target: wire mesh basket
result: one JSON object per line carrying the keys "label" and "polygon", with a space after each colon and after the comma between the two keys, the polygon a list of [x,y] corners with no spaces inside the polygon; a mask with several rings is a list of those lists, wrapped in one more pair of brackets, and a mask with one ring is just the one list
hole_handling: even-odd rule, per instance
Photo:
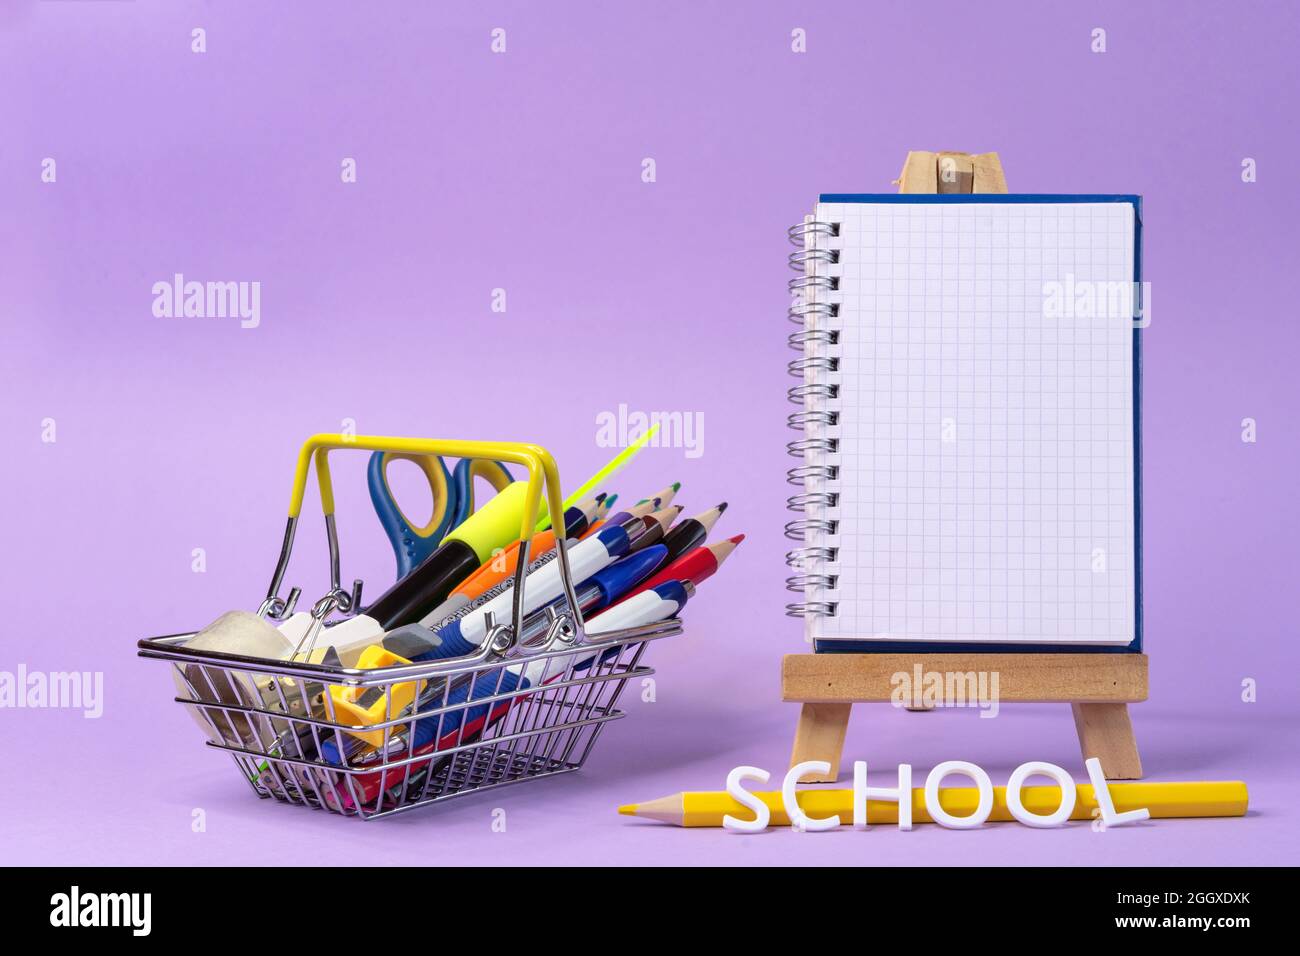
{"label": "wire mesh basket", "polygon": [[[565,599],[547,607],[539,636],[521,639],[528,544],[543,480],[550,514],[562,514],[554,464],[538,446],[316,436],[304,446],[280,560],[260,613],[275,622],[292,613],[299,589],[286,600],[277,596],[290,557],[308,461],[315,455],[331,555],[332,590],[313,606],[311,643],[329,642],[331,613],[359,609],[360,581],[348,592],[340,588],[338,550],[325,449],[341,447],[466,456],[487,454],[528,465],[530,489],[515,579],[514,614],[511,623],[488,622],[488,635],[474,654],[447,660],[363,668],[303,660],[276,660],[186,647],[193,632],[139,640],[139,656],[170,662],[178,692],[175,701],[187,708],[206,735],[208,746],[228,753],[257,796],[372,820],[449,798],[578,769],[585,762],[605,724],[624,716],[616,707],[627,682],[654,673],[640,662],[647,643],[682,631],[676,618],[594,636],[585,632],[563,543],[556,544]],[[357,707],[383,720],[357,721]]]}

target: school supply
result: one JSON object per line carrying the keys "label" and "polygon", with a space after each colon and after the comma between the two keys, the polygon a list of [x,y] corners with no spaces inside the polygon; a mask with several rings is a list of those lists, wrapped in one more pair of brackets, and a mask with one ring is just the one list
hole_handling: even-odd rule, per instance
{"label": "school supply", "polygon": [[617,493],[608,497],[601,505],[585,530],[580,534],[575,536],[579,538],[584,538],[605,525],[609,514],[613,505],[618,497]]}
{"label": "school supply", "polygon": [[[499,491],[495,497],[444,536],[442,543],[367,609],[367,615],[380,623],[383,630],[425,617],[447,598],[455,586],[488,561],[494,552],[524,537],[509,532],[521,507],[524,483],[516,482]],[[624,449],[568,498],[565,509],[583,501],[606,478],[624,465],[654,436],[656,425],[636,442]],[[390,495],[372,499],[378,508],[391,499]],[[535,530],[544,531],[550,524],[548,513]],[[475,467],[472,463],[466,473],[471,484]],[[385,519],[385,512],[380,511],[381,522]],[[437,467],[425,473],[437,473]]]}
{"label": "school supply", "polygon": [[[500,553],[496,554],[458,585],[445,601],[425,615],[426,620],[441,621],[495,587],[510,579],[516,570],[521,544],[516,540]],[[587,512],[579,504],[565,510],[566,537],[577,538],[587,531],[590,517],[600,505],[594,503]],[[534,561],[552,554],[555,544],[554,528],[534,534],[529,553],[535,556]]]}
{"label": "school supply", "polygon": [[600,495],[597,507],[588,520],[588,526],[578,533],[570,536],[580,537],[596,525],[604,521],[619,496],[616,494]]}
{"label": "school supply", "polygon": [[[528,695],[524,694],[499,703],[482,703],[468,709],[463,723],[457,722],[452,727],[427,719],[418,722],[409,759],[399,760],[406,753],[404,737],[396,742],[396,753],[390,755],[397,765],[395,770],[359,775],[354,780],[362,803],[376,800],[385,790],[389,800],[399,804],[411,786],[419,786],[423,774],[436,774],[454,759],[445,751],[474,743],[479,734],[507,716],[512,708],[530,707]],[[471,687],[472,681],[463,681],[448,692],[448,699],[456,703],[489,700],[501,694],[552,685],[574,672],[588,670],[595,659],[590,651],[576,650],[570,653],[540,657],[529,662],[504,668],[494,684],[490,679]],[[616,614],[612,610],[593,618],[587,632],[589,637],[657,623],[675,616],[694,592],[688,582],[670,582],[628,604]],[[620,652],[615,647],[606,650],[601,659],[601,668],[608,668]],[[439,753],[445,754],[436,761],[418,759]],[[345,798],[345,807],[352,802]]]}
{"label": "school supply", "polygon": [[626,601],[632,596],[670,580],[687,580],[696,586],[717,572],[723,563],[745,538],[745,534],[738,534],[729,539],[698,547],[686,553],[655,574],[645,582],[632,590],[622,601]]}
{"label": "school supply", "polygon": [[[513,581],[503,582],[503,590],[481,604],[473,604],[461,609],[453,618],[436,628],[441,644],[417,658],[422,661],[462,656],[473,652],[488,636],[487,614],[491,614],[497,622],[505,621],[515,600]],[[629,551],[631,543],[628,533],[622,527],[612,526],[600,530],[592,537],[565,548],[571,573],[576,580],[584,580]],[[560,596],[564,589],[558,562],[553,560],[527,575],[523,584],[522,614],[526,614]]]}
{"label": "school supply", "polygon": [[[614,458],[583,484],[564,501],[565,507],[569,507],[598,488],[607,484],[607,479],[617,472],[649,442],[658,432],[660,425],[656,423],[619,453]],[[536,531],[544,531],[551,523],[551,515],[548,503],[543,503],[545,513],[537,524]]]}
{"label": "school supply", "polygon": [[[412,704],[423,686],[423,682],[414,681],[393,685],[388,695],[382,689],[332,686],[328,689],[336,718],[345,723],[373,725],[389,717],[391,707],[403,711]],[[357,665],[359,669],[374,669],[403,664],[411,664],[410,660],[395,654],[383,647],[373,646],[362,652]],[[382,746],[384,735],[382,731],[349,729],[348,733],[372,746]]]}
{"label": "school supply", "polygon": [[[471,600],[460,598],[451,599],[442,607],[450,607],[449,611],[444,614],[441,607],[426,615],[420,623],[435,629],[474,612],[495,599],[510,592],[516,585],[519,578],[517,571],[516,575],[505,579],[484,591],[477,597]],[[525,581],[558,558],[558,550],[553,548],[529,563],[524,573]],[[642,529],[638,528],[634,530],[622,529],[627,538],[628,546],[617,544],[626,552],[641,533]],[[614,526],[607,526],[598,531],[596,537],[605,533],[605,540],[612,542],[620,540],[613,532]],[[576,541],[569,541],[566,546],[570,549],[587,543],[587,537]],[[583,554],[595,554],[599,551],[589,547]]]}
{"label": "school supply", "polygon": [[670,505],[681,487],[681,482],[674,482],[660,491],[646,498],[638,500],[635,504],[640,505],[650,502],[658,502],[658,508],[666,507]]}
{"label": "school supply", "polygon": [[[659,545],[616,562],[596,573],[577,588],[578,603],[583,613],[598,612],[646,577],[662,558],[664,547]],[[408,625],[385,634],[382,650],[391,656],[401,655],[406,661],[439,659],[438,649],[444,642],[439,634],[421,625]],[[556,618],[554,611],[560,610],[557,601],[525,617],[518,642],[526,648],[543,637]],[[444,682],[431,681],[415,710],[443,704],[448,685]],[[322,755],[331,763],[340,763],[339,749],[327,740],[322,746]],[[360,716],[356,722],[374,724],[391,716],[377,710]],[[352,735],[373,747],[382,746],[382,739],[352,731]],[[416,748],[424,746],[434,733],[427,726],[425,733],[415,732]],[[390,737],[389,747],[400,749],[405,746],[407,738],[403,733]],[[587,629],[588,636],[611,629],[606,621],[600,625],[592,624]],[[349,742],[342,756],[353,757],[360,751]],[[631,617],[647,615],[648,606],[631,613]],[[409,695],[402,701],[402,714],[413,701]],[[645,624],[662,618],[646,616]],[[463,697],[452,700],[478,699]]]}
{"label": "school supply", "polygon": [[804,356],[791,361],[791,427],[802,434],[787,447],[800,462],[787,476],[804,489],[788,502],[802,516],[786,529],[800,545],[788,558],[795,571],[787,585],[803,596],[788,612],[806,618],[806,634],[817,650],[866,651],[880,645],[920,648],[1108,646],[1140,649],[1138,509],[1138,278],[1140,200],[1133,196],[823,194],[812,216],[791,229],[794,303],[788,313],[800,328],[789,341]]}
{"label": "school supply", "polygon": [[[662,561],[667,549],[661,543],[617,560],[585,580],[576,589],[578,604],[584,615],[604,608],[648,577]],[[443,644],[443,639],[438,630],[419,624],[403,626],[384,635],[383,646],[393,652],[415,659],[436,659],[440,654],[425,657]],[[552,618],[545,612],[552,608],[558,609],[563,600],[562,596],[527,615],[519,639],[524,645],[544,634]]]}
{"label": "school supply", "polygon": [[[293,646],[286,637],[264,619],[248,612],[236,610],[225,613],[187,640],[185,646],[196,651],[216,651],[225,654],[276,659],[287,656]],[[233,680],[222,670],[190,665],[184,668],[173,669],[173,680],[182,697],[188,694],[187,687],[193,687],[198,698],[209,703],[240,706],[250,701],[261,701],[261,690],[250,680]],[[239,710],[229,711],[219,708],[187,708],[196,724],[206,733],[215,730],[218,739],[237,745],[254,737],[254,730]]]}
{"label": "school supply", "polygon": [[[474,510],[474,478],[485,478],[498,493],[514,480],[502,463],[483,459],[462,459],[451,472],[441,457],[374,452],[369,460],[367,472],[368,489],[375,511],[395,553],[398,579],[405,577],[437,548],[446,534],[464,522]],[[422,527],[415,527],[401,510],[387,481],[387,464],[399,459],[411,461],[421,469],[429,483],[433,504],[433,511],[429,521]]]}
{"label": "school supply", "polygon": [[612,524],[623,525],[635,518],[647,516],[661,508],[661,500],[658,496],[650,499],[644,499],[626,510],[615,513],[607,519],[607,523]]}
{"label": "school supply", "polygon": [[[1247,787],[1242,781],[1213,782],[1115,783],[1108,786],[1117,813],[1147,807],[1151,818],[1227,817],[1244,816],[1248,805]],[[618,813],[685,827],[721,827],[724,815],[751,821],[754,814],[725,791],[680,793],[642,803],[619,806]],[[846,823],[853,819],[853,791],[849,789],[821,789],[801,788],[796,791],[798,806],[811,818],[838,816]],[[1038,815],[1049,815],[1061,806],[1061,787],[1052,785],[1022,787],[1021,797],[1025,810]],[[973,815],[979,804],[979,789],[971,788],[939,788],[939,803],[946,812],[959,817]],[[1093,785],[1076,783],[1077,801],[1070,820],[1090,820],[1097,816],[1098,806]],[[868,799],[866,808],[868,825],[898,823],[898,803]],[[781,791],[753,793],[771,810],[770,826],[790,826]],[[1005,786],[995,786],[990,822],[1011,822],[1015,820],[1007,807]],[[934,823],[926,807],[924,787],[912,789],[912,818],[915,823]]]}
{"label": "school supply", "polygon": [[668,549],[665,565],[693,548],[703,544],[711,530],[727,507],[727,502],[722,503],[692,518],[684,519],[669,529],[665,534],[664,543]]}
{"label": "school supply", "polygon": [[[361,450],[499,461],[528,471],[523,494],[509,486],[475,512],[466,525],[516,493],[523,501],[505,541],[532,540],[543,493],[551,514],[563,514],[558,471],[550,455],[536,445],[322,435],[309,439],[299,454],[284,541],[259,616],[299,634],[311,659],[253,657],[185,645],[197,636],[190,632],[139,641],[141,657],[166,661],[186,686],[178,701],[204,718],[210,745],[229,754],[255,795],[370,819],[479,790],[576,770],[583,764],[606,724],[622,716],[617,707],[623,688],[653,672],[640,661],[649,642],[681,632],[681,622],[669,618],[615,633],[588,635],[581,620],[570,559],[588,542],[604,549],[608,538],[628,541],[627,532],[616,526],[555,552],[551,599],[564,597],[546,613],[555,615],[542,638],[525,644],[518,639],[525,617],[523,573],[532,555],[521,548],[512,595],[500,606],[499,627],[472,654],[456,659],[408,663],[367,658],[375,667],[347,667],[339,648],[353,654],[351,642],[335,639],[353,622],[374,629],[379,620],[330,622],[359,608],[359,586],[343,589],[328,456],[332,450]],[[294,620],[298,588],[282,596],[309,470],[315,464],[330,553],[330,590],[312,606],[305,628]],[[392,777],[421,758],[392,751],[393,740],[430,720],[445,731],[430,740],[445,749],[437,769],[424,771],[418,786],[403,786],[400,802],[365,800],[356,782],[366,774]],[[209,701],[184,675],[197,669],[234,687],[269,688],[270,694],[248,694],[228,703],[213,693]],[[578,653],[582,653],[540,687],[511,688],[510,677],[527,675],[530,663]],[[438,706],[402,712],[406,693],[435,683],[457,691]],[[345,753],[350,739],[367,749],[355,763],[331,764],[321,756],[326,741]],[[223,736],[216,723],[238,716],[247,722],[247,731]],[[355,733],[373,734],[378,746],[360,742]],[[481,725],[475,725],[476,708],[486,708]],[[361,709],[344,714],[341,700]],[[395,716],[365,725],[378,714]]]}
{"label": "school supply", "polygon": [[493,550],[508,545],[516,536],[514,532],[522,514],[528,482],[514,482],[484,505],[464,522],[446,535],[442,543],[408,575],[394,584],[366,609],[366,616],[378,623],[380,632],[423,617],[445,600],[455,586],[492,557]]}
{"label": "school supply", "polygon": [[681,511],[681,506],[672,506],[649,514],[642,519],[639,528],[634,522],[638,519],[630,519],[627,524],[631,526],[628,530],[632,551],[639,550],[661,542]]}

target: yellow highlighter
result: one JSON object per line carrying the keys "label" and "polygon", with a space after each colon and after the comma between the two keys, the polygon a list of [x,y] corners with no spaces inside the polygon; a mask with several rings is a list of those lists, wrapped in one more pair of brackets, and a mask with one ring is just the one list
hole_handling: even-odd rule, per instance
{"label": "yellow highlighter", "polygon": [[495,549],[504,547],[518,537],[527,503],[530,482],[516,481],[507,486],[446,536],[436,550],[379,597],[365,612],[385,631],[416,621],[443,602],[458,584],[491,558]]}
{"label": "yellow highlighter", "polygon": [[[595,490],[606,483],[608,478],[619,470],[648,444],[659,430],[660,425],[655,423],[563,501],[564,508],[570,507]],[[550,510],[544,507],[542,516],[534,529],[538,532],[544,531],[551,526]]]}
{"label": "yellow highlighter", "polygon": [[[393,684],[387,695],[384,686],[369,687],[330,686],[328,690],[333,704],[335,720],[340,724],[373,725],[396,718],[411,706],[423,686],[424,681],[413,681]],[[410,661],[389,651],[381,646],[373,645],[363,650],[357,665],[361,669],[372,669],[411,663]],[[381,729],[366,731],[344,729],[347,733],[374,747],[383,746],[385,730]]]}

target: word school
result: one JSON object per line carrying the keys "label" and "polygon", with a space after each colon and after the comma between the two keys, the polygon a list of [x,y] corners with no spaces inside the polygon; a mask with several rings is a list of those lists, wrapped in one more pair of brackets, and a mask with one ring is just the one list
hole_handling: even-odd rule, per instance
{"label": "word school", "polygon": [[[925,809],[934,822],[947,829],[974,829],[986,823],[994,807],[993,783],[986,772],[973,762],[945,761],[931,769],[924,788]],[[1068,821],[1076,805],[1077,791],[1072,776],[1063,768],[1047,762],[1032,761],[1022,764],[1013,771],[1006,787],[1007,808],[1017,821],[1032,828],[1055,828]],[[899,764],[897,788],[867,786],[867,762],[854,762],[853,823],[855,829],[867,829],[867,800],[898,803],[898,830],[912,829],[912,766]],[[767,784],[771,774],[761,768],[744,766],[733,769],[728,776],[726,788],[729,795],[754,813],[754,820],[742,820],[726,814],[723,819],[724,828],[744,832],[759,832],[769,827],[770,807],[743,786],[749,780]],[[831,767],[827,761],[806,761],[791,767],[784,778],[781,790],[783,808],[795,829],[816,832],[840,827],[841,816],[810,818],[798,804],[796,785],[807,774],[828,775]],[[1089,758],[1084,762],[1104,824],[1108,827],[1149,820],[1149,810],[1144,808],[1118,813],[1098,758]],[[975,812],[965,817],[954,816],[941,806],[939,790],[944,778],[958,773],[972,779],[980,795]],[[1035,775],[1050,777],[1061,790],[1061,804],[1052,814],[1038,814],[1025,809],[1020,792],[1028,778]]]}

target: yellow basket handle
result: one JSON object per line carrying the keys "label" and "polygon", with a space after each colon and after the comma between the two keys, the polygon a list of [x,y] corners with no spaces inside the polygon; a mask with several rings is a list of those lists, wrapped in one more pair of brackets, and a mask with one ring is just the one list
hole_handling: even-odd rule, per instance
{"label": "yellow basket handle", "polygon": [[[421,455],[436,455],[459,458],[484,458],[519,464],[528,470],[528,479],[519,536],[522,549],[518,570],[524,569],[533,528],[538,524],[538,513],[544,489],[547,512],[551,515],[564,514],[558,468],[549,451],[531,443],[443,440],[382,436],[347,436],[340,434],[316,434],[307,439],[299,452],[289,508],[288,520],[279,560],[260,612],[278,621],[292,612],[300,591],[294,587],[287,600],[279,597],[304,499],[308,473],[314,460],[330,550],[331,572],[331,596],[343,612],[356,611],[360,595],[360,581],[355,582],[352,593],[341,590],[339,552],[334,516],[334,496],[328,461],[329,452],[337,448]],[[557,547],[566,593],[573,598],[567,558],[563,547]]]}

